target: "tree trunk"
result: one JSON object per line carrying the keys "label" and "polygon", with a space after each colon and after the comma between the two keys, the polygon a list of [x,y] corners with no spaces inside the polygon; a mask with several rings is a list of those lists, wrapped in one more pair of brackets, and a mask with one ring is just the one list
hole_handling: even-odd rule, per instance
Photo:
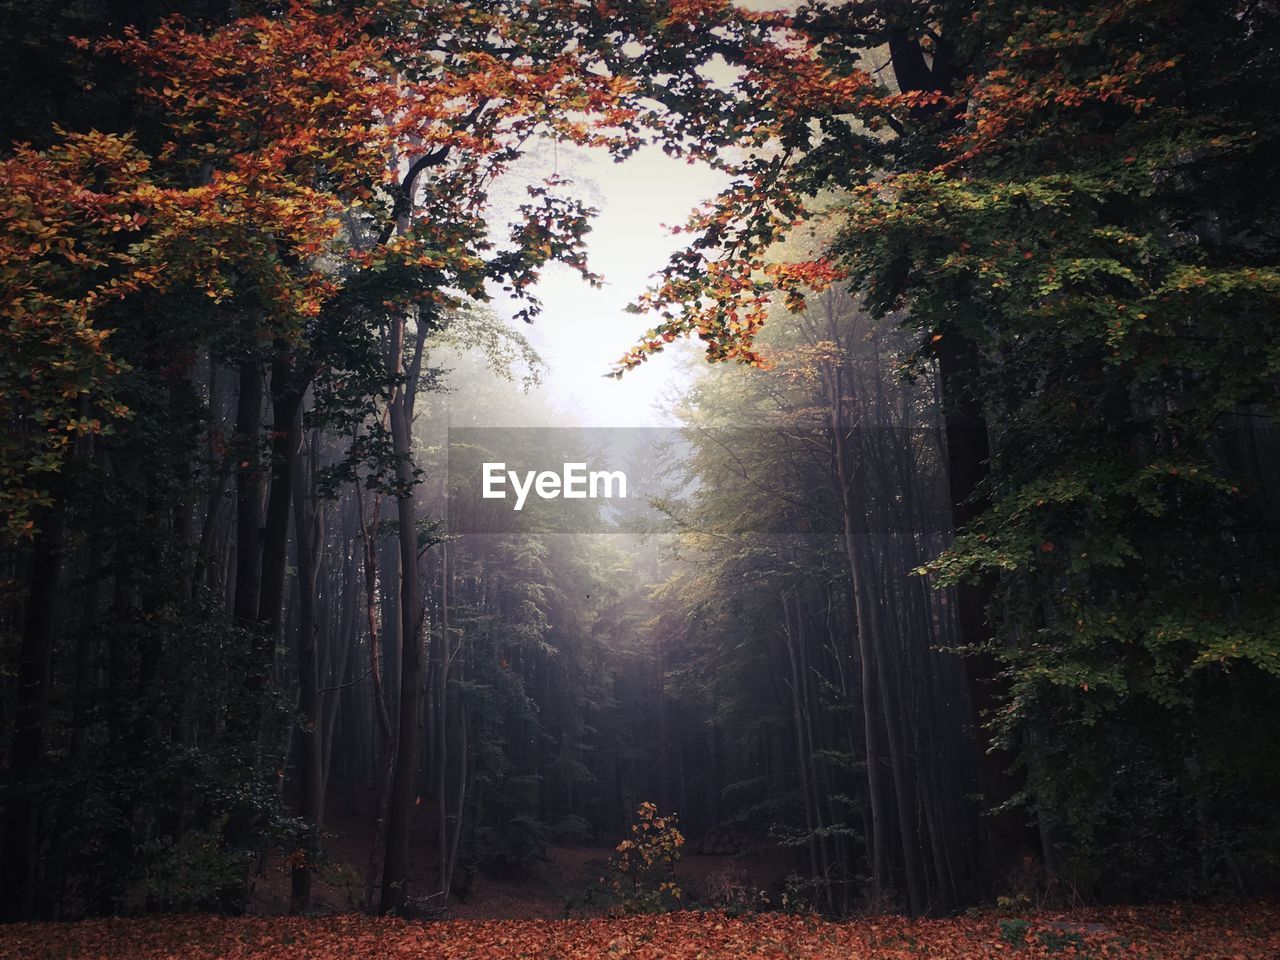
{"label": "tree trunk", "polygon": [[373,711],[377,719],[374,737],[380,732],[382,736],[382,763],[378,781],[378,791],[374,833],[371,842],[365,885],[365,899],[366,909],[373,911],[373,897],[384,846],[386,817],[391,787],[395,747],[394,736],[384,697],[381,671],[377,593],[377,548],[375,538],[381,510],[381,494],[376,498],[368,521],[365,517],[360,485],[356,483],[355,490],[360,522],[364,574],[366,622],[369,633],[370,675],[372,681]]}
{"label": "tree trunk", "polygon": [[271,448],[271,480],[266,518],[263,530],[259,604],[257,614],[259,643],[256,667],[265,679],[270,679],[276,644],[280,634],[289,539],[289,526],[294,476],[294,463],[301,441],[301,408],[307,377],[290,362],[285,344],[277,343],[271,371],[271,387],[273,418]]}
{"label": "tree trunk", "polygon": [[239,447],[236,486],[237,513],[236,520],[235,579],[233,614],[238,624],[247,628],[256,627],[261,589],[260,572],[262,480],[258,453],[259,427],[263,388],[263,375],[258,361],[251,359],[241,364],[239,372],[239,390],[237,403],[236,440]]}
{"label": "tree trunk", "polygon": [[[1021,786],[1011,770],[1015,758],[1010,752],[993,749],[983,731],[983,718],[999,706],[998,662],[991,653],[979,653],[965,657],[967,687],[982,750],[980,761],[980,781],[987,811],[989,866],[994,875],[982,878],[982,886],[989,889],[994,880],[1013,869],[1036,848],[1037,839],[1020,810],[990,812],[1011,799]],[[986,423],[977,400],[966,382],[975,375],[970,362],[975,348],[956,334],[947,334],[939,343],[939,367],[947,448],[949,486],[954,529],[959,530],[976,518],[986,505],[974,496],[987,472],[989,449]],[[994,587],[994,580],[988,577],[977,583],[961,583],[955,589],[960,644],[974,650],[984,648],[992,637],[986,614]]]}
{"label": "tree trunk", "polygon": [[836,482],[839,488],[843,542],[850,569],[850,587],[860,665],[862,711],[865,743],[868,796],[872,825],[872,835],[868,843],[868,860],[871,867],[873,900],[879,903],[887,888],[887,812],[884,808],[885,793],[881,736],[880,697],[871,621],[861,583],[861,562],[856,542],[856,506],[852,499],[854,478],[849,475],[841,387],[839,377],[831,375],[828,388],[832,405],[830,416]]}
{"label": "tree trunk", "polygon": [[440,641],[436,644],[435,661],[436,706],[435,753],[435,787],[437,810],[438,883],[442,893],[447,882],[448,864],[448,802],[447,791],[448,751],[447,731],[448,679],[450,666],[449,615],[450,572],[448,543],[441,545],[440,558],[441,596],[440,617]]}
{"label": "tree trunk", "polygon": [[[938,342],[938,356],[949,471],[953,527],[959,531],[985,508],[972,498],[988,469],[989,451],[987,426],[981,406],[969,386],[978,377],[976,346],[955,331],[948,331]],[[917,41],[903,29],[890,30],[890,57],[899,90],[951,92],[957,71],[951,60],[952,47],[946,44],[936,47],[931,64]],[[1034,835],[1018,812],[991,813],[988,822],[991,865],[996,874],[1006,872],[1037,846]],[[959,585],[956,590],[960,644],[979,650],[990,638],[986,613],[995,583],[989,578],[981,583]],[[1014,758],[1008,753],[991,749],[985,736],[978,737],[984,748],[980,766],[981,788],[988,808],[997,808],[1015,795],[1020,782],[1009,772]],[[982,717],[1000,702],[995,658],[983,653],[966,659],[967,684],[978,730],[982,732]]]}
{"label": "tree trunk", "polygon": [[301,721],[297,733],[299,816],[308,824],[308,836],[302,851],[303,858],[294,862],[291,873],[291,913],[303,913],[309,908],[314,863],[320,852],[320,816],[323,786],[322,767],[322,749],[323,731],[320,707],[318,663],[314,609],[316,581],[316,551],[324,542],[319,517],[307,509],[307,473],[303,458],[297,457],[294,466],[294,519],[299,589],[299,629],[297,645],[297,662]]}
{"label": "tree trunk", "polygon": [[[407,901],[406,879],[411,815],[414,807],[418,762],[418,719],[422,674],[420,635],[422,616],[420,593],[411,437],[411,413],[407,396],[410,386],[402,382],[394,391],[390,403],[390,427],[396,463],[398,531],[400,550],[400,625],[401,647],[397,746],[387,824],[381,903],[381,913],[402,913]],[[405,317],[401,314],[392,323],[389,372],[397,378],[404,367]]]}
{"label": "tree trunk", "polygon": [[39,531],[33,546],[20,647],[13,745],[7,779],[17,787],[6,803],[0,875],[0,919],[11,920],[33,919],[37,906],[38,859],[40,799],[35,793],[46,751],[47,717],[51,683],[54,627],[61,559],[61,526],[58,515],[51,515]]}

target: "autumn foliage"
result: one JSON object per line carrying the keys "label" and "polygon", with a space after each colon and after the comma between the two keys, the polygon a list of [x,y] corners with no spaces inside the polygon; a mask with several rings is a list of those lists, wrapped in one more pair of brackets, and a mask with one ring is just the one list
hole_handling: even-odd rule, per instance
{"label": "autumn foliage", "polygon": [[[467,895],[475,872],[540,864],[550,839],[624,838],[587,904],[629,918],[548,925],[169,919],[6,930],[1,956],[902,956],[1277,956],[1275,905],[1114,910],[1085,918],[979,915],[933,923],[655,915],[705,901],[676,885],[682,821],[691,830],[750,820],[795,862],[784,905],[852,916],[869,904],[925,916],[991,902],[1030,863],[1051,891],[1102,903],[1280,890],[1279,610],[1280,234],[1277,3],[1246,0],[806,0],[769,12],[743,0],[170,0],[131,20],[114,0],[80,0],[0,22],[6,45],[68,66],[49,87],[113,84],[102,124],[45,96],[49,123],[0,116],[22,135],[0,157],[0,918],[77,918],[135,910],[251,910],[249,864],[291,850],[292,912],[312,910],[332,768],[353,797],[375,792],[364,906],[414,916]],[[682,243],[630,308],[650,325],[609,373],[618,378],[682,338],[697,338],[707,359],[757,368],[694,388],[679,414],[688,428],[785,426],[690,459],[691,498],[662,505],[688,545],[649,600],[630,593],[645,565],[538,541],[478,548],[445,532],[462,502],[433,476],[454,348],[503,372],[534,353],[505,320],[535,317],[539,275],[557,262],[595,285],[586,242],[595,210],[561,169],[561,144],[621,162],[646,147],[715,171],[723,188],[676,229]],[[749,516],[750,531],[823,533],[816,548],[701,535]],[[435,817],[436,887],[409,889],[421,820]],[[767,485],[748,481],[747,462],[768,463]],[[633,761],[611,762],[643,724]],[[20,63],[7,79],[43,79]]]}
{"label": "autumn foliage", "polygon": [[0,946],[1,960],[52,960],[75,957],[87,960],[155,960],[180,956],[192,960],[260,960],[289,957],[383,960],[389,957],[460,960],[631,958],[635,960],[735,960],[742,957],[883,960],[918,957],[952,960],[1027,959],[1079,956],[1163,960],[1263,960],[1280,952],[1280,913],[1274,903],[1245,903],[1222,907],[1155,907],[1040,915],[1028,920],[985,914],[946,920],[910,920],[894,916],[835,923],[812,917],[772,915],[737,920],[720,914],[687,912],[634,918],[560,921],[456,921],[425,924],[350,916],[321,919],[223,919],[201,916],[138,920],[102,920],[70,925],[26,925],[7,928]]}
{"label": "autumn foliage", "polygon": [[599,56],[574,45],[578,28],[545,9],[541,19],[431,0],[386,0],[341,13],[296,0],[279,16],[246,16],[211,31],[173,16],[147,35],[131,28],[117,39],[76,41],[94,55],[123,62],[138,72],[140,98],[152,106],[166,135],[149,154],[129,134],[71,134],[45,152],[22,146],[0,163],[5,202],[0,208],[0,316],[5,319],[0,415],[23,424],[3,440],[0,510],[12,534],[31,533],[33,509],[52,503],[48,485],[75,437],[102,431],[129,412],[113,392],[120,363],[109,342],[122,320],[106,308],[146,293],[185,291],[261,315],[256,337],[297,343],[307,322],[362,280],[375,276],[403,279],[381,295],[383,307],[439,309],[463,296],[483,300],[490,282],[525,300],[540,267],[555,259],[591,277],[581,241],[590,212],[559,179],[530,185],[504,240],[496,243],[486,220],[486,192],[531,141],[542,137],[624,151],[635,143],[635,80],[600,68]]}
{"label": "autumn foliage", "polygon": [[675,880],[674,869],[686,840],[678,826],[678,818],[675,814],[661,815],[653,802],[644,802],[638,807],[636,821],[630,828],[631,836],[617,844],[613,864],[612,891],[619,899],[623,912],[655,912],[679,903],[683,894]]}

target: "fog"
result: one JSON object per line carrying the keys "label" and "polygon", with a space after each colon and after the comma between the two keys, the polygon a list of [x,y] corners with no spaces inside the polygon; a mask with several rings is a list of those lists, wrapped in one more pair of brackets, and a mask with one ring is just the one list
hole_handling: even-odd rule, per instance
{"label": "fog", "polygon": [[[571,178],[575,191],[600,211],[587,238],[591,270],[605,278],[603,285],[595,289],[570,268],[552,263],[532,291],[543,303],[543,313],[531,324],[512,319],[520,304],[498,292],[490,306],[528,338],[547,366],[540,386],[534,388],[548,404],[576,425],[595,427],[660,426],[674,423],[663,407],[689,378],[693,360],[701,354],[696,344],[679,340],[658,358],[618,380],[604,376],[652,321],[644,316],[627,313],[625,307],[642,292],[683,238],[672,235],[670,227],[683,223],[693,208],[713,196],[726,181],[723,175],[709,167],[670,158],[656,148],[645,148],[623,163],[613,163],[602,151],[560,146],[539,151],[510,172],[508,190],[499,195],[498,203],[518,195],[512,192],[555,173]],[[515,425],[510,420],[498,419],[492,426]]]}

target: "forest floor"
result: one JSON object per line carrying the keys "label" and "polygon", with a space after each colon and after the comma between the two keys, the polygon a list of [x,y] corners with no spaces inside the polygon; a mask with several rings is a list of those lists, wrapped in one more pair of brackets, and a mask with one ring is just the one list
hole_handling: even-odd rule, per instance
{"label": "forest floor", "polygon": [[1177,960],[1273,960],[1280,956],[1280,903],[1254,901],[1221,905],[1110,908],[1012,918],[985,911],[950,919],[913,920],[883,916],[836,922],[776,913],[735,919],[719,913],[690,912],[620,919],[560,920],[450,920],[425,923],[349,915],[315,918],[222,918],[203,916],[89,921],[70,924],[28,924],[0,928],[0,960],[178,960],[387,960],[391,958],[430,960],[695,960],[796,960],[883,960],[913,958],[1035,960],[1076,957]]}
{"label": "forest floor", "polygon": [[[740,899],[744,892],[776,890],[792,865],[790,853],[761,843],[740,856],[688,855],[677,866],[677,879],[692,910],[659,916],[604,918],[577,907],[563,920],[585,889],[604,873],[613,847],[550,847],[547,860],[528,873],[472,877],[465,900],[453,899],[442,919],[427,921],[377,920],[358,913],[370,836],[360,817],[334,817],[326,847],[330,862],[313,887],[315,917],[286,918],[290,877],[283,862],[267,861],[256,879],[249,917],[192,915],[0,926],[0,960],[410,960],[824,960],[903,960],[907,958],[1041,960],[1087,957],[1108,960],[1280,960],[1280,900],[1237,901],[1218,905],[1117,907],[1010,914],[992,910],[973,911],[961,917],[917,920],[882,914],[835,922],[774,912],[734,917],[706,908]],[[410,889],[428,892],[436,887],[434,856],[424,829],[418,848],[427,854],[410,865]]]}

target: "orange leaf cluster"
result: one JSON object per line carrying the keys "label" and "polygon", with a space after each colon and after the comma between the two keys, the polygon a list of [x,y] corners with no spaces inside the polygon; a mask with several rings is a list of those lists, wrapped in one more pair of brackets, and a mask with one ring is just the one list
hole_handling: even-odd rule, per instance
{"label": "orange leaf cluster", "polygon": [[[1161,23],[1176,15],[1176,6],[1153,0],[1112,0],[1060,9],[1029,5],[1016,9],[1012,26],[1004,24],[1001,5],[991,3],[971,14],[972,34],[990,45],[991,61],[973,75],[957,77],[951,90],[891,90],[876,73],[851,61],[823,30],[823,6],[761,20],[736,51],[742,73],[736,89],[753,108],[732,126],[738,152],[711,159],[736,177],[710,208],[698,212],[681,231],[694,235],[687,250],[674,255],[656,286],[636,302],[640,310],[659,313],[664,321],[617,362],[614,376],[636,366],[675,337],[696,333],[706,344],[707,359],[761,363],[752,343],[774,299],[795,310],[804,308],[803,284],[787,284],[788,272],[759,270],[772,245],[801,223],[821,218],[823,209],[809,200],[825,182],[812,180],[812,158],[833,142],[832,131],[879,138],[890,152],[895,141],[886,128],[900,135],[945,117],[955,121],[956,132],[941,137],[936,164],[886,173],[862,188],[889,193],[912,177],[955,175],[1086,108],[1103,106],[1119,115],[1157,110],[1156,80],[1179,67],[1178,57],[1152,43],[1140,51],[1114,40],[1136,24]],[[840,162],[823,161],[846,171],[848,183],[836,182],[863,200],[857,180],[868,177],[872,154],[852,139]],[[874,16],[851,9],[840,23],[879,36]],[[934,41],[925,30],[920,49],[931,50]],[[1105,50],[1103,68],[1095,67],[1099,47]]]}
{"label": "orange leaf cluster", "polygon": [[73,437],[102,429],[102,418],[123,416],[110,385],[121,364],[105,350],[112,320],[101,308],[135,294],[180,287],[263,314],[258,336],[294,342],[354,275],[396,269],[420,278],[400,299],[437,304],[460,295],[483,298],[492,279],[526,292],[543,263],[561,259],[589,277],[581,240],[589,210],[540,188],[511,231],[511,246],[493,254],[486,221],[488,189],[535,137],[546,136],[622,149],[635,142],[634,79],[611,73],[559,23],[572,23],[573,0],[545,0],[538,13],[518,3],[481,8],[451,0],[376,0],[336,12],[331,4],[293,0],[274,16],[248,16],[208,31],[173,17],[151,32],[80,45],[131,63],[143,77],[142,94],[158,107],[168,134],[149,157],[128,137],[96,134],[68,136],[47,152],[21,148],[0,164],[0,314],[6,322],[0,378],[0,415],[24,428],[0,444],[0,516],[15,535],[30,532],[32,511],[50,500],[44,477],[59,470]]}

